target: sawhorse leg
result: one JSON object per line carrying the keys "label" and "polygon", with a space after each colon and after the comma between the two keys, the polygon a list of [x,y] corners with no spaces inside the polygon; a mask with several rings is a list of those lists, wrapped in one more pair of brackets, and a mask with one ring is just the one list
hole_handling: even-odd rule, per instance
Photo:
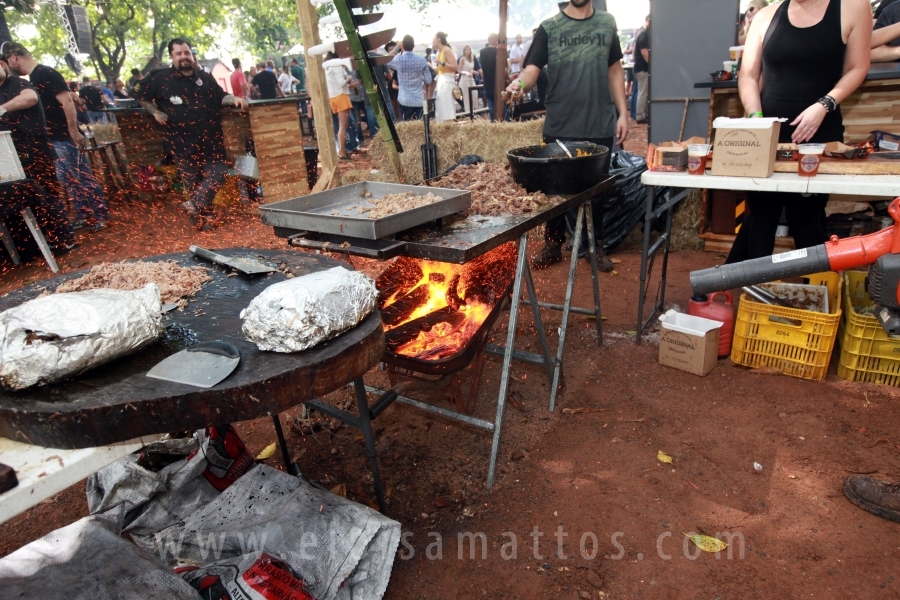
{"label": "sawhorse leg", "polygon": [[21,264],[21,260],[16,248],[10,232],[9,231],[4,221],[0,218],[0,240],[7,251],[14,265],[18,265]]}
{"label": "sawhorse leg", "polygon": [[20,213],[28,228],[38,245],[48,265],[53,273],[58,273],[59,269],[51,250],[41,231],[34,215],[30,207],[27,207]]}

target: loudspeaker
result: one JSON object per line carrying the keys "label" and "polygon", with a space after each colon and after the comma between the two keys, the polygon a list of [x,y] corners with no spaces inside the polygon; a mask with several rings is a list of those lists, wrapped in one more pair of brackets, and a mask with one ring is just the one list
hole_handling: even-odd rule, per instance
{"label": "loudspeaker", "polygon": [[65,8],[67,19],[74,33],[77,47],[80,53],[87,54],[91,54],[91,27],[87,16],[85,7],[76,5],[66,5]]}

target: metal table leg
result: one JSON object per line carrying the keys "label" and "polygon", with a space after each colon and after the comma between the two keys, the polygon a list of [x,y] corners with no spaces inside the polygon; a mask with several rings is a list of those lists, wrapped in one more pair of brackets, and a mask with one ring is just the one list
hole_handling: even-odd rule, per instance
{"label": "metal table leg", "polygon": [[540,308],[536,293],[531,270],[527,260],[524,262],[524,275],[529,298],[529,303],[532,309],[534,324],[538,337],[549,380],[553,379],[553,364],[549,348],[540,313]]}
{"label": "metal table leg", "polygon": [[365,386],[363,379],[359,378],[354,381],[354,386],[359,412],[359,426],[363,433],[372,474],[378,503],[380,512],[386,513],[386,506],[382,484],[380,477],[376,454],[374,436],[371,425],[371,418]]}
{"label": "metal table leg", "polygon": [[597,262],[597,254],[593,214],[590,203],[585,203],[584,208],[586,216],[586,225],[587,229],[590,260],[595,313],[598,344],[603,346],[601,302],[600,298],[598,269]]}
{"label": "metal table leg", "polygon": [[21,264],[21,260],[16,248],[10,232],[9,231],[4,221],[0,218],[0,240],[6,249],[14,265],[18,265]]}
{"label": "metal table leg", "polygon": [[31,233],[38,245],[48,265],[53,273],[58,273],[59,269],[51,250],[41,231],[34,215],[30,207],[28,207],[21,211],[21,215]]}
{"label": "metal table leg", "polygon": [[510,315],[503,363],[501,369],[501,376],[489,466],[487,477],[487,488],[492,489],[495,472],[507,396],[509,389],[509,373],[513,355],[518,315],[521,297],[523,275],[527,259],[527,234],[520,236],[515,279],[511,299]]}
{"label": "metal table leg", "polygon": [[[675,206],[690,194],[694,189],[685,189],[667,201],[664,205],[654,209],[654,205],[656,190],[654,186],[647,186],[647,200],[645,209],[644,232],[641,261],[640,286],[638,302],[638,317],[636,329],[636,343],[640,343],[643,331],[650,325],[650,321],[664,308],[667,267],[668,257],[670,248],[673,213]],[[663,251],[662,265],[657,297],[653,305],[648,311],[646,321],[643,317],[647,294],[649,290],[649,277],[655,255],[661,247]],[[652,221],[665,212],[666,214],[666,230],[654,244],[650,245],[650,232]]]}
{"label": "metal table leg", "polygon": [[551,383],[551,392],[549,404],[549,412],[554,410],[562,367],[562,363],[565,346],[565,340],[570,312],[572,295],[577,266],[579,248],[584,218],[585,208],[589,203],[580,206],[578,210],[575,229],[572,242],[572,252],[568,278],[562,314],[562,319],[559,331],[559,341],[554,369],[554,373]]}
{"label": "metal table leg", "polygon": [[295,476],[300,476],[301,472],[299,467],[296,463],[292,463],[290,459],[290,455],[283,432],[283,431],[278,413],[271,416],[276,433],[277,439],[282,455],[283,463],[285,471]]}

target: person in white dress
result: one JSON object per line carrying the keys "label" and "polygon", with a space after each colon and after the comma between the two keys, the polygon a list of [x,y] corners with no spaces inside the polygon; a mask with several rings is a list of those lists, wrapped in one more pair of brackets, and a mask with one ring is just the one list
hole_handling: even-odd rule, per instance
{"label": "person in white dress", "polygon": [[477,60],[473,55],[471,46],[467,45],[463,49],[463,53],[459,60],[458,66],[460,75],[459,84],[462,93],[464,106],[464,112],[468,114],[470,111],[470,94],[469,89],[475,85],[475,81],[474,76],[478,70],[476,65]]}
{"label": "person in white dress", "polygon": [[456,110],[456,102],[453,96],[453,90],[456,84],[455,80],[456,74],[459,70],[456,57],[447,40],[447,34],[443,32],[438,32],[433,39],[434,57],[434,62],[438,75],[435,96],[435,121],[439,122],[455,120]]}

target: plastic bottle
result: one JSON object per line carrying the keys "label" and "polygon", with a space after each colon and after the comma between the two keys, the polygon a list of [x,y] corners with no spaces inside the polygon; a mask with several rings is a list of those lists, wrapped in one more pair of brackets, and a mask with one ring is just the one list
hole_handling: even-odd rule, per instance
{"label": "plastic bottle", "polygon": [[[728,356],[731,350],[734,321],[734,314],[731,293],[722,291],[709,296],[701,295],[692,296],[688,306],[687,314],[717,321],[724,323],[720,330],[719,350],[718,354],[719,358]],[[725,302],[714,301],[717,296],[724,296]]]}

